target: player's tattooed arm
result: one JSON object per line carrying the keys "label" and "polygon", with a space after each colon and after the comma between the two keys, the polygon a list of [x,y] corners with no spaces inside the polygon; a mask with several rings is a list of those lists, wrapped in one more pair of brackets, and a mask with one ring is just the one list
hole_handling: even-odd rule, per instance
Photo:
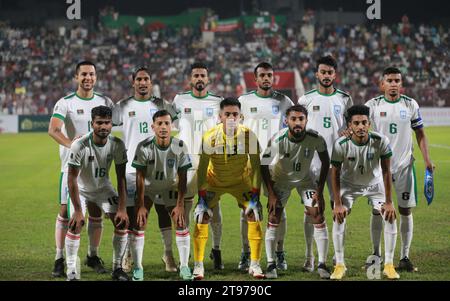
{"label": "player's tattooed arm", "polygon": [[68,223],[69,228],[73,234],[79,234],[85,222],[84,219],[83,213],[81,208],[81,204],[79,196],[79,192],[77,180],[79,173],[79,168],[69,165],[68,176],[68,186],[70,199],[74,208],[74,212]]}
{"label": "player's tattooed arm", "polygon": [[59,144],[68,148],[70,148],[72,142],[73,141],[68,138],[62,133],[62,128],[64,124],[64,123],[61,119],[54,117],[52,117],[49,124],[48,134]]}
{"label": "player's tattooed arm", "polygon": [[385,189],[385,203],[383,207],[381,212],[384,216],[385,220],[390,222],[391,223],[395,222],[396,216],[395,208],[394,208],[392,200],[391,193],[392,181],[391,183],[392,176],[390,170],[390,158],[383,158],[385,159],[381,159],[381,164],[383,180],[384,185]]}
{"label": "player's tattooed arm", "polygon": [[332,183],[332,188],[334,196],[335,201],[334,199],[333,219],[337,221],[340,225],[344,220],[347,214],[347,212],[345,208],[342,203],[340,192],[340,174],[341,168],[340,166],[332,165],[331,173]]}

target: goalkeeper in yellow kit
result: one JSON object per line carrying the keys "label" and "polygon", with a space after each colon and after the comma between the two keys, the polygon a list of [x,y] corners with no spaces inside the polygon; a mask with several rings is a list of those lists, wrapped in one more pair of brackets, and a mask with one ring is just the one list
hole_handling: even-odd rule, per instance
{"label": "goalkeeper in yellow kit", "polygon": [[194,243],[194,279],[199,280],[204,278],[204,268],[203,263],[205,246],[208,238],[208,223],[212,215],[212,209],[217,205],[221,195],[228,193],[235,197],[240,208],[244,209],[248,218],[248,235],[251,252],[251,261],[249,272],[254,278],[265,278],[259,263],[261,257],[262,241],[262,231],[261,227],[262,209],[259,199],[261,179],[260,172],[260,149],[256,135],[248,128],[239,124],[241,117],[241,104],[236,98],[226,98],[220,104],[220,111],[219,115],[221,123],[211,129],[202,136],[202,150],[200,156],[200,161],[197,173],[198,179],[199,198],[194,213],[195,218]]}

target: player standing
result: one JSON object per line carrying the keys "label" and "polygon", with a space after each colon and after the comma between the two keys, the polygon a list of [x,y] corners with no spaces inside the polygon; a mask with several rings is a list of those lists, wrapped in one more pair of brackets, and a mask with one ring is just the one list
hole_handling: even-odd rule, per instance
{"label": "player standing", "polygon": [[[326,264],[326,260],[328,249],[328,233],[323,212],[324,205],[323,190],[329,169],[330,161],[325,140],[317,132],[310,129],[306,130],[308,112],[302,105],[295,105],[286,110],[286,119],[288,128],[280,131],[269,141],[261,162],[261,173],[268,192],[268,204],[269,218],[265,238],[268,269],[267,267],[266,278],[277,278],[277,266],[275,262],[275,247],[277,234],[282,213],[290,196],[292,189],[296,188],[304,203],[307,214],[308,222],[314,225],[315,235],[319,258],[318,271],[321,278],[327,279],[331,276]],[[313,156],[316,151],[322,164],[318,184],[312,182],[309,171]],[[268,166],[272,163],[276,164],[270,173]]]}
{"label": "player standing", "polygon": [[165,110],[154,113],[152,128],[156,136],[141,141],[137,146],[132,166],[136,168],[137,202],[137,240],[133,249],[138,251],[134,254],[134,260],[137,265],[133,272],[133,280],[143,280],[142,258],[144,243],[144,231],[147,220],[148,213],[152,205],[163,207],[167,214],[171,216],[176,227],[176,243],[178,248],[180,261],[180,276],[184,280],[192,280],[193,276],[188,265],[190,250],[190,234],[185,219],[184,195],[186,191],[187,170],[192,167],[191,161],[183,141],[171,137],[172,120],[169,112]]}
{"label": "player standing", "polygon": [[401,278],[394,269],[393,260],[397,234],[396,215],[391,196],[391,183],[390,160],[392,154],[388,138],[377,133],[368,131],[370,127],[369,114],[369,107],[362,105],[355,105],[347,110],[348,125],[353,133],[351,138],[341,137],[334,143],[331,161],[332,166],[331,173],[334,196],[333,223],[333,240],[336,263],[330,279],[341,280],[347,271],[344,260],[344,243],[346,216],[350,214],[353,203],[357,198],[362,196],[367,197],[372,207],[372,211],[376,211],[383,216],[386,221],[384,225],[385,255],[385,262],[383,274],[390,279],[396,279]]}
{"label": "player standing", "polygon": [[[241,102],[242,112],[244,117],[243,124],[250,129],[257,135],[260,145],[266,146],[271,137],[285,126],[284,117],[287,109],[293,105],[292,99],[273,89],[274,77],[274,73],[273,66],[266,62],[262,62],[255,67],[254,72],[254,78],[257,86],[257,90],[243,95],[237,99]],[[284,238],[287,230],[286,211],[283,210],[278,228],[277,247],[276,256],[277,260],[277,268],[283,270],[287,270],[287,263],[285,258],[284,245]],[[246,215],[242,209],[241,212],[240,224],[242,243],[242,253],[238,268],[242,270],[248,270],[250,253],[247,234],[247,226]]]}
{"label": "player standing", "polygon": [[[220,107],[220,102],[223,98],[213,94],[208,91],[209,78],[208,75],[208,69],[205,64],[197,62],[191,65],[190,82],[191,90],[180,94],[176,95],[173,101],[174,108],[177,113],[178,120],[174,123],[179,130],[178,138],[185,143],[191,156],[192,162],[192,168],[188,170],[187,179],[187,192],[185,198],[186,211],[189,212],[192,207],[192,202],[197,190],[197,176],[196,176],[201,145],[201,138],[205,132],[213,127],[218,123],[218,119]],[[220,270],[224,268],[222,263],[220,247],[222,232],[222,216],[219,204],[215,208],[211,223],[213,238],[213,247],[210,256],[214,261],[214,268]],[[189,216],[187,220],[187,225],[189,225]]]}
{"label": "player standing", "polygon": [[[167,102],[152,95],[152,83],[150,71],[147,67],[143,66],[136,69],[132,75],[132,83],[134,90],[134,95],[126,99],[120,101],[115,105],[113,113],[113,121],[115,125],[122,125],[123,138],[127,149],[127,157],[131,158],[127,164],[126,174],[127,182],[127,197],[132,200],[135,200],[136,190],[136,169],[131,166],[136,150],[138,143],[154,135],[150,121],[155,113],[160,110],[165,109],[171,111],[171,115],[175,118],[176,114],[172,109],[172,106]],[[158,215],[159,226],[164,247],[164,252],[162,259],[165,264],[166,271],[171,272],[176,272],[177,270],[172,250],[172,225],[171,218],[166,209],[163,205],[154,205]],[[142,240],[145,238],[135,236],[136,229],[135,207],[128,207],[128,214],[130,218],[130,229],[128,237],[129,241],[128,246],[136,246],[136,240]],[[126,271],[131,271],[131,254],[128,252],[123,266]],[[137,251],[127,248],[132,252]]]}
{"label": "player standing", "polygon": [[[75,74],[75,79],[78,85],[76,92],[68,95],[60,99],[55,105],[52,117],[50,121],[48,133],[59,145],[59,149],[61,164],[61,168],[59,190],[60,211],[57,217],[55,230],[56,254],[54,268],[52,274],[55,277],[64,277],[64,259],[63,252],[67,230],[68,218],[67,210],[68,198],[67,178],[68,172],[67,162],[71,144],[75,138],[88,133],[91,129],[91,111],[95,106],[103,105],[113,107],[112,101],[104,95],[94,92],[97,77],[95,64],[88,61],[82,61],[76,65]],[[87,258],[85,263],[99,273],[106,273],[103,262],[98,256],[98,249],[102,235],[103,225],[101,216],[97,218],[90,216],[87,228],[89,239],[89,246]]]}
{"label": "player standing", "polygon": [[194,278],[199,280],[204,278],[204,267],[203,263],[204,251],[208,237],[208,224],[214,207],[218,204],[220,196],[226,193],[231,194],[237,201],[240,208],[245,210],[248,218],[248,236],[251,253],[251,263],[248,272],[256,278],[265,278],[259,263],[261,257],[262,241],[262,231],[261,227],[262,209],[259,198],[261,180],[260,175],[260,157],[259,146],[256,135],[246,127],[239,124],[241,113],[240,109],[241,105],[236,98],[226,98],[220,104],[220,118],[222,123],[206,132],[202,140],[202,151],[198,171],[199,200],[195,209],[194,258]]}
{"label": "player standing", "polygon": [[[409,259],[409,253],[413,235],[413,223],[412,208],[416,207],[417,202],[416,181],[413,152],[412,132],[414,132],[425,163],[425,168],[433,173],[435,167],[430,158],[427,139],[425,133],[422,119],[420,115],[418,103],[413,99],[400,93],[402,86],[402,75],[400,70],[394,66],[385,69],[383,73],[382,86],[384,94],[368,101],[366,105],[371,109],[370,116],[374,130],[381,133],[389,138],[393,151],[391,169],[394,187],[396,191],[400,220],[400,228],[401,244],[400,261],[397,269],[412,272],[417,270]],[[371,230],[374,246],[374,254],[379,256],[381,229],[381,216],[372,214],[371,221]]]}
{"label": "player standing", "polygon": [[[126,195],[125,167],[127,160],[125,145],[120,139],[110,135],[112,127],[112,109],[106,106],[99,106],[92,109],[91,113],[92,117],[91,125],[93,132],[84,135],[72,143],[68,161],[68,183],[70,204],[69,209],[70,220],[68,225],[69,229],[66,236],[65,243],[67,258],[67,280],[80,280],[80,273],[77,267],[77,256],[80,243],[80,233],[83,226],[86,206],[90,217],[100,218],[103,212],[108,215],[114,225],[113,246],[113,269],[112,276],[113,280],[126,281],[130,279],[123,270],[121,264],[127,243],[127,229],[129,221],[126,211],[127,200]],[[118,194],[114,189],[109,178],[109,170],[114,160],[118,186]]]}
{"label": "player standing", "polygon": [[[352,106],[353,102],[350,95],[334,87],[334,82],[336,78],[337,64],[336,60],[331,56],[325,56],[318,59],[316,64],[317,68],[316,77],[318,81],[317,89],[309,91],[298,100],[298,104],[303,105],[308,111],[308,127],[318,132],[326,140],[329,155],[331,153],[334,142],[342,135],[346,128],[346,124],[344,114],[347,109]],[[306,243],[305,262],[303,266],[304,271],[314,272],[314,256],[312,246],[312,242],[314,234],[314,225],[308,222],[308,218],[305,212],[304,219],[304,232]],[[314,155],[313,161],[311,167],[311,172],[313,175],[313,181],[318,181],[321,165],[318,155]],[[327,179],[327,185],[330,196],[331,208],[333,205],[334,196],[331,185],[330,173]]]}

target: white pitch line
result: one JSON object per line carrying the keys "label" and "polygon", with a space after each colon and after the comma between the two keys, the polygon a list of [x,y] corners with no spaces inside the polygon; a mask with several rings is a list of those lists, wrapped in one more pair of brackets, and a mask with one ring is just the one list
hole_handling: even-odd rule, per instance
{"label": "white pitch line", "polygon": [[435,144],[430,144],[431,147],[440,148],[446,149],[450,149],[450,146],[449,145]]}

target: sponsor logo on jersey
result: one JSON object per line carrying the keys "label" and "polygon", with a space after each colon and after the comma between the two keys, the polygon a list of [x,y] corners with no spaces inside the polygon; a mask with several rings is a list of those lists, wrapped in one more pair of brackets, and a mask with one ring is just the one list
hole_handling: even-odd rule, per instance
{"label": "sponsor logo on jersey", "polygon": [[128,111],[128,116],[131,117],[135,117],[136,115],[135,111],[130,111],[129,113]]}
{"label": "sponsor logo on jersey", "polygon": [[308,148],[307,147],[304,151],[304,157],[307,158],[310,156],[310,149]]}
{"label": "sponsor logo on jersey", "polygon": [[272,108],[273,115],[274,113],[275,115],[279,113],[279,106],[278,105],[273,105]]}
{"label": "sponsor logo on jersey", "polygon": [[387,112],[380,112],[380,117],[386,117],[387,116]]}
{"label": "sponsor logo on jersey", "polygon": [[368,152],[367,155],[367,159],[369,160],[373,160],[374,158],[374,153]]}
{"label": "sponsor logo on jersey", "polygon": [[256,113],[257,112],[257,108],[256,107],[252,107],[251,109],[250,107],[250,112],[252,113]]}
{"label": "sponsor logo on jersey", "polygon": [[184,108],[184,113],[187,114],[191,114],[191,108]]}
{"label": "sponsor logo on jersey", "polygon": [[80,115],[84,114],[84,110],[82,109],[77,109],[77,114]]}
{"label": "sponsor logo on jersey", "polygon": [[320,111],[320,106],[313,106],[313,111]]}
{"label": "sponsor logo on jersey", "polygon": [[353,162],[357,159],[354,157],[348,157],[347,159],[352,162]]}
{"label": "sponsor logo on jersey", "polygon": [[175,163],[175,160],[173,159],[168,159],[167,162],[169,168],[173,168]]}
{"label": "sponsor logo on jersey", "polygon": [[334,114],[336,115],[340,115],[341,113],[341,106],[339,105],[334,105]]}
{"label": "sponsor logo on jersey", "polygon": [[407,117],[407,112],[404,110],[400,110],[400,118],[402,119],[406,119]]}
{"label": "sponsor logo on jersey", "polygon": [[213,115],[213,108],[206,108],[206,114],[208,117],[212,117]]}
{"label": "sponsor logo on jersey", "polygon": [[89,162],[93,162],[94,160],[94,156],[89,156],[88,159]]}

